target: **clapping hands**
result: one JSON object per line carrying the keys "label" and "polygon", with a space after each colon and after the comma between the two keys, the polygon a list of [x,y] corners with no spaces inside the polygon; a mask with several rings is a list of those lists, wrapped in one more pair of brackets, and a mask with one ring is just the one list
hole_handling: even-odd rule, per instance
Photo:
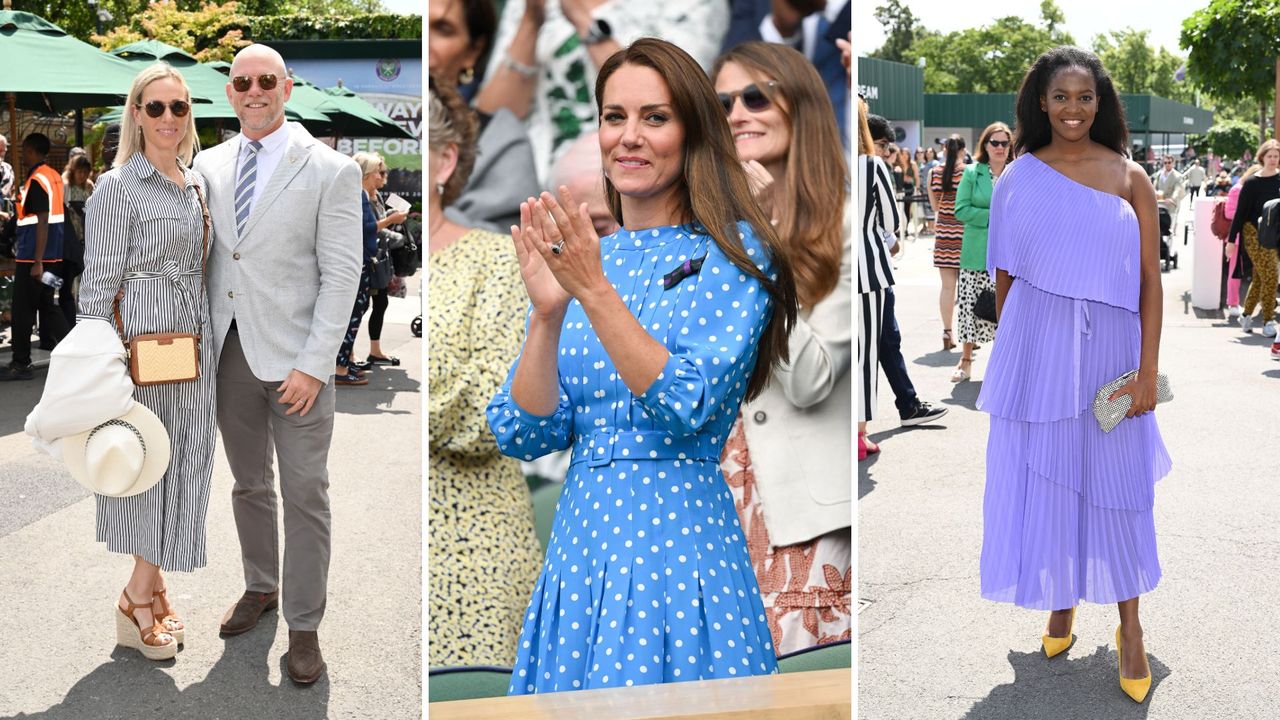
{"label": "clapping hands", "polygon": [[[560,186],[559,201],[548,192],[543,192],[539,198],[528,198],[520,207],[520,226],[511,226],[511,232],[524,282],[535,312],[550,316],[563,312],[571,297],[581,299],[590,293],[610,287],[602,269],[599,237],[595,232],[585,203],[576,204],[566,186]],[[571,214],[566,208],[577,208]]]}

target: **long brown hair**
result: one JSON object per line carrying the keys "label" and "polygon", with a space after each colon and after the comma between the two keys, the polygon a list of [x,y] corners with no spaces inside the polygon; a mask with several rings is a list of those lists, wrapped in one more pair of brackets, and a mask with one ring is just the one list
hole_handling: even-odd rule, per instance
{"label": "long brown hair", "polygon": [[[849,168],[841,142],[834,111],[824,84],[812,63],[799,52],[787,46],[753,40],[736,46],[715,60],[710,74],[713,81],[728,62],[736,63],[756,79],[761,90],[780,111],[789,130],[791,141],[786,161],[786,176],[782,187],[769,194],[768,200],[779,219],[776,228],[784,243],[795,279],[799,303],[809,307],[832,292],[838,282],[843,251],[845,226],[844,208],[848,196]],[[777,80],[776,85],[769,86],[762,80]]]}
{"label": "long brown hair", "polygon": [[[753,400],[767,385],[774,369],[789,360],[788,338],[796,316],[797,303],[794,279],[787,257],[769,219],[754,198],[745,172],[740,164],[728,122],[708,76],[686,52],[671,43],[653,38],[642,38],[611,56],[599,70],[595,88],[597,112],[601,114],[605,87],[612,74],[625,64],[648,67],[663,77],[671,94],[674,111],[681,120],[685,131],[683,168],[678,183],[682,222],[700,224],[734,265],[761,283],[773,301],[773,313],[761,339],[758,358],[744,399]],[[771,258],[775,279],[771,279],[757,267],[744,248],[737,229],[737,221],[744,220],[751,226]],[[614,218],[623,226],[621,196],[606,174],[605,183],[607,201]]]}

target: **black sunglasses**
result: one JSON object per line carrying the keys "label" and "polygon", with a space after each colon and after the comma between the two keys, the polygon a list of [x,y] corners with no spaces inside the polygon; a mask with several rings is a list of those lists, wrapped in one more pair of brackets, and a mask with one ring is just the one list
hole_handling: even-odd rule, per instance
{"label": "black sunglasses", "polygon": [[167,104],[158,100],[154,100],[144,104],[140,104],[136,106],[143,109],[148,116],[152,118],[160,118],[164,113],[167,107],[175,118],[181,118],[186,116],[190,111],[190,104],[182,100],[174,100]]}
{"label": "black sunglasses", "polygon": [[[751,112],[760,112],[771,106],[771,100],[757,84],[752,84],[740,90],[729,93],[718,93],[718,97],[725,111],[726,115],[731,114],[735,98],[741,97],[744,107]],[[769,81],[763,84],[773,90],[778,85],[777,81]]]}
{"label": "black sunglasses", "polygon": [[987,141],[990,146],[997,147],[1005,147],[1010,145],[1010,140],[996,140],[992,139]]}
{"label": "black sunglasses", "polygon": [[[255,78],[251,76],[235,76],[231,78],[231,84],[236,91],[241,93],[248,92],[251,88]],[[274,74],[264,74],[256,77],[258,85],[263,91],[269,91],[274,89],[278,83],[278,77]]]}

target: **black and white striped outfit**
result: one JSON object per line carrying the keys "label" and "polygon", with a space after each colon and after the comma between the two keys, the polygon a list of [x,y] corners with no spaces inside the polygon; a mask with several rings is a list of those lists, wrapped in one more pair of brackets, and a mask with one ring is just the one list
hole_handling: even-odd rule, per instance
{"label": "black and white striped outfit", "polygon": [[894,284],[887,248],[883,238],[885,234],[892,236],[897,234],[901,220],[895,199],[893,182],[888,169],[877,156],[861,155],[858,164],[858,209],[862,234],[862,245],[859,255],[858,281],[857,290],[860,303],[860,315],[858,341],[859,374],[862,393],[858,411],[858,422],[872,420],[877,402],[878,376],[878,347],[883,314],[885,290]]}
{"label": "black and white striped outfit", "polygon": [[[202,217],[195,186],[206,187],[200,174],[185,168],[185,185],[181,188],[161,173],[139,152],[123,165],[102,175],[86,204],[85,269],[81,278],[79,318],[112,322],[112,302],[120,287],[126,288],[120,311],[126,337],[155,332],[196,332],[196,315],[208,326],[208,303],[201,284]],[[96,497],[96,539],[113,552],[137,555],[167,571],[191,571],[206,565],[205,526],[216,434],[214,364],[211,342],[201,342],[201,375],[198,381],[136,387],[133,398],[156,414],[171,436],[171,462],[162,480],[146,492],[127,498]]]}

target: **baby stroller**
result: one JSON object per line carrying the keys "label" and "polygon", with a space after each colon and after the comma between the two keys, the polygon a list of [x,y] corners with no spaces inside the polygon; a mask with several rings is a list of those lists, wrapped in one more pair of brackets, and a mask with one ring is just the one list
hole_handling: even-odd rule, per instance
{"label": "baby stroller", "polygon": [[1159,201],[1158,208],[1160,235],[1160,256],[1163,271],[1168,271],[1171,266],[1176,269],[1178,265],[1178,255],[1173,242],[1174,214],[1164,201]]}

